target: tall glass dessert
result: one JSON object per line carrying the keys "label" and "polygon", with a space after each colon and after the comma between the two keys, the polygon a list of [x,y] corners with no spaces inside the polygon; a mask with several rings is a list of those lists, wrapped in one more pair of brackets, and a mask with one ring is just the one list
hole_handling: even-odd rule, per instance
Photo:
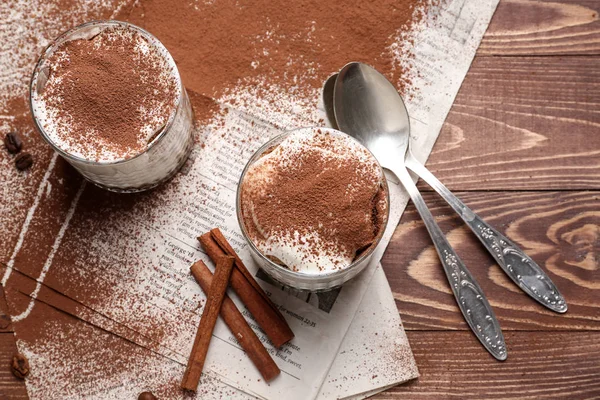
{"label": "tall glass dessert", "polygon": [[248,163],[241,177],[237,195],[237,213],[241,229],[258,264],[275,279],[292,287],[309,290],[323,290],[338,286],[360,273],[367,265],[384,232],[389,212],[389,192],[383,170],[373,155],[353,138],[336,130],[324,128],[301,128],[274,138],[257,151]]}
{"label": "tall glass dessert", "polygon": [[152,35],[139,27],[119,21],[93,21],[79,26],[63,34],[47,47],[35,67],[30,86],[30,103],[34,121],[43,138],[87,179],[97,185],[110,190],[124,192],[142,191],[156,186],[172,177],[184,163],[192,148],[193,116],[190,103],[173,59],[164,46]]}

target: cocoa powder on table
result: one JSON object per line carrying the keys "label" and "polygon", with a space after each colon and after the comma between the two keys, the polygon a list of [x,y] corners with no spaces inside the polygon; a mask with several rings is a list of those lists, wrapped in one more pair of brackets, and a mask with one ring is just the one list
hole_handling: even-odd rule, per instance
{"label": "cocoa powder on table", "polygon": [[[57,15],[43,15],[44,29],[58,32],[90,19],[114,18],[128,20],[145,28],[160,39],[174,56],[186,87],[217,98],[242,85],[256,84],[259,89],[277,85],[302,97],[306,88],[318,88],[326,77],[349,61],[365,61],[383,72],[403,90],[406,77],[404,68],[396,61],[393,49],[399,35],[410,30],[423,14],[412,15],[417,6],[426,4],[417,0],[402,1],[380,0],[350,6],[338,0],[323,2],[302,0],[291,2],[261,0],[250,3],[230,1],[195,1],[174,3],[168,0],[136,1],[133,7],[127,6],[117,15],[91,13],[84,17],[66,8],[65,4],[75,1],[49,1],[59,5],[55,7]],[[36,157],[42,155],[45,165],[50,159],[50,151],[33,129],[25,100],[27,91],[21,85],[2,106],[15,118],[8,129],[24,132],[28,147],[34,147]],[[135,205],[151,207],[153,201],[164,201],[157,198],[157,192],[127,197],[105,193],[88,185],[83,197],[89,200],[84,212],[78,209],[77,214],[89,215],[93,209],[109,210],[114,205],[112,212],[128,211]],[[86,358],[84,349],[71,349],[44,328],[49,316],[39,313],[22,322],[28,329],[19,329],[18,336],[29,344],[33,343],[66,346],[65,354],[75,353],[77,358]],[[74,190],[80,181],[68,166],[59,161],[53,173],[54,190]],[[68,254],[72,246],[79,249],[90,244],[83,229],[70,229],[69,235],[78,239],[65,240],[61,253]],[[89,304],[103,301],[103,296],[94,297],[83,283],[74,279],[68,284],[76,286],[77,298]],[[102,375],[107,377],[130,368],[121,360],[115,363],[114,370],[104,368],[112,361],[102,360]],[[195,108],[196,115],[207,119],[215,107],[210,101]],[[69,277],[54,273],[62,262],[55,262],[48,277],[50,282]],[[39,213],[55,216],[56,210],[43,202]],[[35,232],[42,241],[51,246],[55,238]],[[55,34],[51,34],[37,46],[39,52]],[[160,327],[155,326],[150,333],[160,341]],[[65,257],[64,261],[73,269],[75,256]],[[90,274],[104,274],[103,269],[88,268]],[[36,172],[41,180],[45,168],[40,165]],[[14,219],[9,225],[21,226],[22,220]],[[72,339],[75,334],[73,330],[62,328]],[[115,344],[108,339],[103,345],[112,348]],[[114,357],[134,351],[128,347],[128,352],[115,352]],[[31,68],[22,73],[28,81]],[[59,16],[70,15],[59,24]],[[30,200],[23,202],[25,211],[29,206]],[[73,376],[73,370],[67,370],[65,376]],[[8,77],[16,76],[9,67]],[[7,40],[7,46],[20,47]],[[57,184],[64,180],[66,189]],[[6,202],[18,204],[10,197]],[[66,323],[61,320],[58,326],[65,327]],[[109,295],[112,288],[103,287]],[[72,226],[83,225],[74,220]],[[103,224],[100,219],[95,226]]]}
{"label": "cocoa powder on table", "polygon": [[432,1],[410,0],[383,0],[359,2],[353,4],[340,0],[297,0],[293,2],[262,0],[240,2],[236,0],[179,2],[176,8],[170,0],[151,0],[137,3],[132,7],[123,10],[118,17],[147,29],[162,41],[176,60],[185,85],[197,92],[218,98],[241,84],[254,85],[259,94],[273,85],[301,96],[305,89],[320,87],[329,74],[337,71],[348,61],[362,61],[372,65],[383,73],[403,91],[408,79],[398,57],[398,40],[423,18]]}

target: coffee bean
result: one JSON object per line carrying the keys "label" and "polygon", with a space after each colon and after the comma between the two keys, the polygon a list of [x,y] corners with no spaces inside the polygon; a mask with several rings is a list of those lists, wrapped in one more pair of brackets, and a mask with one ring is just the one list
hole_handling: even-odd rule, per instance
{"label": "coffee bean", "polygon": [[29,374],[30,370],[29,363],[26,357],[21,354],[15,354],[12,359],[11,368],[13,374],[18,378],[23,379]]}
{"label": "coffee bean", "polygon": [[17,169],[22,171],[27,169],[31,167],[33,163],[33,158],[31,154],[27,152],[26,152],[19,154],[15,159],[15,165]]}
{"label": "coffee bean", "polygon": [[5,329],[9,326],[11,322],[11,318],[7,315],[0,311],[0,329]]}
{"label": "coffee bean", "polygon": [[22,141],[17,133],[12,132],[7,134],[6,134],[4,138],[4,144],[9,153],[14,154],[18,153],[21,151],[22,147]]}
{"label": "coffee bean", "polygon": [[143,392],[138,396],[138,400],[157,400],[157,397],[152,394],[154,393],[150,392]]}

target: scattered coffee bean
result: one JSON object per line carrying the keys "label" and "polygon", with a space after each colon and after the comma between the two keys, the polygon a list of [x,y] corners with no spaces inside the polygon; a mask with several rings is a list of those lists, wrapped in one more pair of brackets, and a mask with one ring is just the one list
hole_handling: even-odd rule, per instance
{"label": "scattered coffee bean", "polygon": [[10,316],[7,315],[0,311],[0,329],[5,329],[10,325],[11,321],[11,320]]}
{"label": "scattered coffee bean", "polygon": [[18,153],[21,151],[22,147],[22,141],[17,133],[12,132],[7,134],[6,134],[4,138],[4,144],[9,153],[14,154]]}
{"label": "scattered coffee bean", "polygon": [[157,400],[157,397],[152,394],[154,393],[150,392],[143,392],[138,396],[138,400]]}
{"label": "scattered coffee bean", "polygon": [[30,168],[33,163],[33,158],[31,154],[27,152],[24,152],[20,154],[15,158],[15,165],[17,169],[22,171],[27,169]]}
{"label": "scattered coffee bean", "polygon": [[15,354],[12,359],[11,368],[12,372],[17,378],[24,379],[29,374],[30,370],[29,363],[26,357],[21,354]]}

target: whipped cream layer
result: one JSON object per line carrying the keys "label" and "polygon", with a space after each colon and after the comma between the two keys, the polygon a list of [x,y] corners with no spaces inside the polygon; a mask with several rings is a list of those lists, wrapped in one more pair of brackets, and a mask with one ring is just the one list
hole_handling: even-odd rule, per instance
{"label": "whipped cream layer", "polygon": [[241,202],[243,222],[250,239],[263,255],[291,270],[312,274],[326,273],[346,268],[364,251],[374,243],[382,229],[388,212],[387,193],[381,168],[370,152],[352,138],[338,131],[322,128],[304,128],[292,132],[280,143],[264,152],[248,169],[243,180],[241,190]]}

